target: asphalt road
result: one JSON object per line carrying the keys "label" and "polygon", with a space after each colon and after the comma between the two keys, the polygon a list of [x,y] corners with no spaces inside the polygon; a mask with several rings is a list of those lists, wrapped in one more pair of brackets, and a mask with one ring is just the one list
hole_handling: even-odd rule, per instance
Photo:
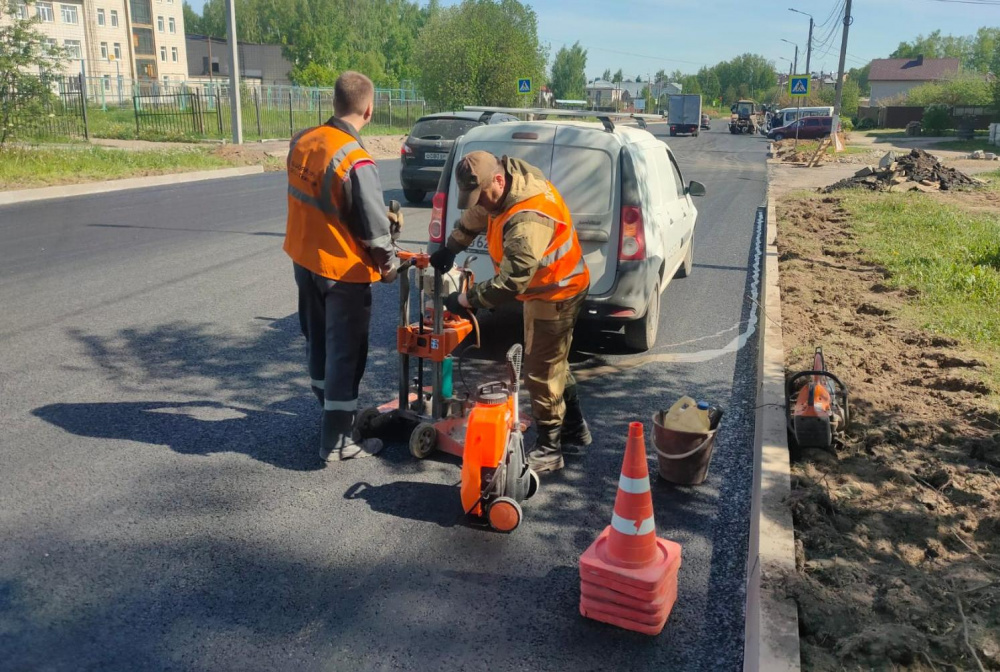
{"label": "asphalt road", "polygon": [[[710,195],[700,200],[693,276],[672,282],[664,296],[658,347],[642,356],[623,354],[617,334],[579,333],[575,361],[596,443],[525,504],[525,524],[508,537],[467,526],[459,517],[457,460],[436,457],[417,462],[402,445],[389,445],[379,458],[320,467],[316,455],[319,412],[308,386],[290,263],[280,250],[284,227],[283,176],[273,174],[0,208],[0,641],[0,667],[9,670],[259,669],[414,670],[741,670],[745,573],[752,457],[756,312],[753,268],[761,251],[755,210],[765,199],[765,143],[759,138],[729,136],[720,126],[698,138],[668,138],[687,178],[705,182]],[[684,394],[717,401],[726,409],[708,482],[699,488],[677,488],[658,481],[653,488],[659,534],[683,544],[679,599],[664,633],[654,639],[582,619],[578,612],[578,557],[610,520],[628,421],[641,420],[651,437],[651,414]],[[381,404],[395,388],[396,287],[376,286],[371,350],[362,401]],[[404,239],[414,246],[425,235],[429,207],[408,208]],[[486,320],[487,340],[498,348],[518,337],[508,323]],[[400,198],[395,161],[380,162],[388,198]],[[470,364],[466,377],[485,375],[486,366]]]}

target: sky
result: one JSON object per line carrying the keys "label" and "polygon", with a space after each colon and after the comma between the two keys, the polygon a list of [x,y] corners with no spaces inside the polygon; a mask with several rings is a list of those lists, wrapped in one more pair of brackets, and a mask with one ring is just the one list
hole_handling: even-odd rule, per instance
{"label": "sky", "polygon": [[[809,18],[787,10],[790,6],[815,17],[813,72],[837,70],[841,35],[836,17],[828,21],[844,0],[632,0],[527,0],[538,16],[539,38],[550,47],[550,59],[560,47],[579,41],[588,52],[587,69],[588,80],[600,76],[604,70],[622,68],[626,78],[641,76],[643,80],[660,69],[694,74],[702,65],[711,65],[746,52],[758,53],[775,62],[778,71],[786,71],[791,64],[781,58],[793,59],[795,47],[780,40],[784,39],[799,45],[799,71],[804,71]],[[971,35],[981,26],[1000,26],[1000,4],[989,4],[993,0],[854,0],[846,69],[863,66],[873,58],[886,57],[901,42],[940,29],[943,34]],[[198,12],[204,0],[188,0]],[[442,0],[442,5],[456,4],[460,0]]]}

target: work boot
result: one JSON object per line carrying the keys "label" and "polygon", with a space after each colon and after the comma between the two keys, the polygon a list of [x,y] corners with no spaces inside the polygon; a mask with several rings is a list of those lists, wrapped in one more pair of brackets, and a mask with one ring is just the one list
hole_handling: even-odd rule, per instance
{"label": "work boot", "polygon": [[564,464],[560,438],[561,426],[557,425],[538,425],[538,434],[534,447],[527,456],[529,467],[537,473],[553,471],[563,468]]}
{"label": "work boot", "polygon": [[566,408],[561,433],[561,441],[563,445],[578,447],[573,450],[566,450],[565,453],[579,453],[579,447],[589,446],[592,442],[592,436],[583,415],[577,387],[575,384],[565,388],[563,396]]}
{"label": "work boot", "polygon": [[370,439],[362,440],[354,432],[355,413],[348,411],[324,411],[323,415],[320,457],[324,462],[340,461],[374,456],[382,450],[383,445],[380,439]]}

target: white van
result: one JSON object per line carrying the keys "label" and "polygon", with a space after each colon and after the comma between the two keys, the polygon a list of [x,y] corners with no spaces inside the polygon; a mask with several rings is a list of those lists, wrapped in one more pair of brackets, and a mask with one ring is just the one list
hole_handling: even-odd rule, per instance
{"label": "white van", "polygon": [[787,126],[798,119],[801,114],[802,117],[815,116],[833,116],[833,106],[828,106],[824,107],[805,107],[799,108],[793,107],[780,109],[772,115],[771,129]]}
{"label": "white van", "polygon": [[[446,240],[460,216],[454,172],[455,159],[477,150],[520,158],[539,168],[560,192],[569,207],[591,274],[591,286],[580,319],[596,321],[617,329],[624,325],[626,343],[631,349],[646,350],[655,344],[660,312],[660,296],[673,276],[690,274],[693,261],[693,233],[698,214],[691,197],[705,194],[704,186],[694,181],[687,185],[669,147],[644,129],[610,124],[552,120],[477,126],[458,139],[447,161],[434,199],[429,234],[429,251],[437,250]],[[483,235],[458,260],[459,264],[471,253],[479,256],[471,265],[478,282],[495,274]]]}

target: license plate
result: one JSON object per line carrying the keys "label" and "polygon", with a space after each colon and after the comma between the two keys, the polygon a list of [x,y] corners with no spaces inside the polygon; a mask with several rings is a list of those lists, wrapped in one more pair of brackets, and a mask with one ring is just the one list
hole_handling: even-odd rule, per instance
{"label": "license plate", "polygon": [[486,237],[482,235],[476,237],[469,247],[469,249],[477,251],[487,251],[488,247]]}
{"label": "license plate", "polygon": [[425,155],[425,159],[431,161],[445,161],[448,155],[446,153],[427,152]]}

